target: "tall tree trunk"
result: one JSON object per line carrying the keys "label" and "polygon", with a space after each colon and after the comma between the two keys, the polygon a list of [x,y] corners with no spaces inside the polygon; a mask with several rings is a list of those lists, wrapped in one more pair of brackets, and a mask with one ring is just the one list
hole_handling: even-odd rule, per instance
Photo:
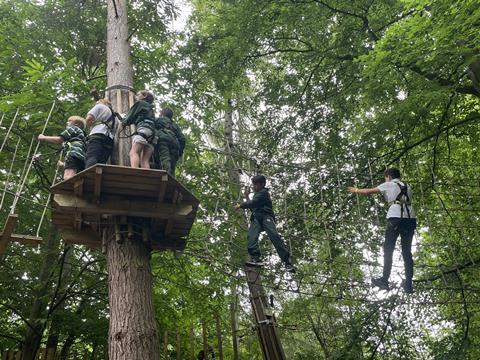
{"label": "tall tree trunk", "polygon": [[53,225],[51,225],[46,240],[42,249],[43,260],[39,275],[38,284],[34,291],[34,298],[30,312],[29,321],[30,326],[27,329],[25,336],[22,352],[22,360],[34,360],[40,344],[45,329],[46,317],[47,295],[50,285],[50,275],[58,257],[58,251],[59,239],[56,231]]}
{"label": "tall tree trunk", "polygon": [[[232,152],[235,146],[234,142],[233,131],[234,124],[233,119],[233,108],[231,99],[227,99],[227,108],[225,113],[224,130],[224,151],[226,155],[226,163],[228,171],[228,176],[232,195],[235,195],[242,192],[242,189],[236,184],[239,184],[240,180],[238,169],[236,169],[234,158]],[[231,318],[232,334],[233,360],[239,360],[238,349],[239,349],[238,334],[237,305],[237,300],[238,296],[236,283],[232,282],[231,289],[231,300],[229,305]],[[233,261],[234,256],[231,252],[230,257],[232,261],[232,270],[235,269],[235,265]]]}
{"label": "tall tree trunk", "polygon": [[[143,242],[130,240],[126,237],[120,244],[115,239],[115,228],[109,225],[104,232],[105,239],[108,272],[110,316],[109,337],[109,360],[158,360],[160,356],[159,340],[153,304],[152,279],[150,260],[150,251]],[[133,72],[130,59],[130,49],[128,41],[127,8],[127,0],[107,1],[108,7],[107,36],[107,83],[109,91],[108,95],[117,111],[124,113],[128,110],[131,100],[131,94],[133,83]],[[122,146],[123,139],[117,137],[119,144],[115,151],[114,158],[119,165],[128,164],[128,154],[125,150],[128,146]]]}

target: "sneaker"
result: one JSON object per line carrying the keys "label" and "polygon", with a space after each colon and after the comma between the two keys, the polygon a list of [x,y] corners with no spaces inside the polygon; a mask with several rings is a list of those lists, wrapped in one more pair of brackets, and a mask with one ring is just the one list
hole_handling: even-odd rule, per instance
{"label": "sneaker", "polygon": [[403,280],[401,284],[402,289],[403,287],[404,292],[408,294],[412,294],[413,292],[413,285],[411,280]]}
{"label": "sneaker", "polygon": [[373,278],[372,280],[372,284],[377,287],[383,290],[389,291],[390,290],[388,281],[387,281],[382,278]]}
{"label": "sneaker", "polygon": [[246,264],[256,266],[263,266],[264,264],[260,258],[251,258],[250,260],[246,262]]}
{"label": "sneaker", "polygon": [[296,271],[295,267],[290,263],[286,263],[285,266],[286,271],[291,273],[295,273]]}

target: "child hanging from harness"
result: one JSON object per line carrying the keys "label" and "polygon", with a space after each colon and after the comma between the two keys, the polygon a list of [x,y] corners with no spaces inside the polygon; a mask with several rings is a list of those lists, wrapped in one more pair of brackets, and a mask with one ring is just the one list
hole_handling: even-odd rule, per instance
{"label": "child hanging from harness", "polygon": [[85,162],[86,140],[84,130],[86,122],[85,119],[79,116],[72,116],[68,118],[66,128],[57,136],[46,136],[41,133],[38,137],[39,141],[55,144],[64,144],[65,150],[64,167],[63,180],[67,180],[85,168]]}
{"label": "child hanging from harness", "polygon": [[397,238],[400,234],[401,240],[402,257],[404,261],[405,273],[405,279],[402,283],[402,287],[406,293],[413,293],[413,260],[411,251],[413,235],[416,228],[416,220],[414,210],[411,204],[412,196],[412,192],[410,186],[400,180],[400,171],[395,168],[389,168],[384,173],[385,182],[374,188],[367,188],[363,189],[349,186],[348,190],[353,193],[366,194],[382,193],[384,197],[390,206],[386,216],[387,218],[387,226],[385,235],[384,250],[384,258],[383,277],[372,279],[372,284],[384,290],[389,290],[389,279],[391,271],[393,254]]}
{"label": "child hanging from harness", "polygon": [[261,232],[265,231],[275,248],[280,258],[288,272],[296,272],[292,264],[290,258],[290,254],[286,247],[284,242],[277,230],[275,222],[275,217],[272,206],[272,201],[267,187],[265,187],[266,183],[266,178],[262,175],[258,175],[251,178],[254,192],[253,200],[248,200],[240,204],[234,206],[235,209],[249,209],[252,211],[250,219],[251,223],[248,232],[248,249],[251,259],[247,264],[258,265],[263,265],[261,258],[261,254],[258,247],[258,240]]}
{"label": "child hanging from harness", "polygon": [[129,154],[130,156],[130,166],[136,168],[140,167],[145,168],[150,168],[150,159],[153,153],[154,147],[156,140],[156,130],[155,115],[153,109],[153,104],[154,98],[153,94],[145,90],[136,93],[136,101],[122,121],[123,126],[134,125],[136,126],[136,132],[133,137],[132,142],[132,146]]}
{"label": "child hanging from harness", "polygon": [[173,111],[169,108],[164,108],[161,112],[160,117],[156,119],[158,128],[157,135],[157,143],[155,147],[154,161],[157,168],[165,170],[175,176],[175,169],[178,158],[182,155],[185,147],[185,138],[177,124],[173,123]]}

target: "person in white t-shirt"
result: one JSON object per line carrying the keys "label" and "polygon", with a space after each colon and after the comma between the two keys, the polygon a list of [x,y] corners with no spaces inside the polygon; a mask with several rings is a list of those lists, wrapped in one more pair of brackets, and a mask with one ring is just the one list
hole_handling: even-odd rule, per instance
{"label": "person in white t-shirt", "polygon": [[117,121],[112,111],[110,102],[106,99],[100,99],[92,109],[88,113],[86,117],[87,126],[90,128],[88,139],[85,163],[85,168],[88,168],[98,163],[105,164],[111,155],[113,150],[115,125]]}
{"label": "person in white t-shirt", "polygon": [[412,191],[409,185],[401,181],[400,171],[395,168],[389,168],[384,173],[385,182],[374,188],[363,188],[349,187],[348,192],[368,195],[377,193],[381,193],[390,205],[387,214],[387,226],[385,235],[384,250],[384,258],[383,277],[372,279],[373,285],[385,290],[389,290],[389,284],[388,280],[390,276],[392,265],[392,259],[396,241],[400,234],[401,240],[401,246],[405,269],[405,279],[402,283],[402,287],[406,293],[413,293],[413,260],[411,250],[413,237],[416,227],[416,219],[414,210],[411,203],[412,197]]}

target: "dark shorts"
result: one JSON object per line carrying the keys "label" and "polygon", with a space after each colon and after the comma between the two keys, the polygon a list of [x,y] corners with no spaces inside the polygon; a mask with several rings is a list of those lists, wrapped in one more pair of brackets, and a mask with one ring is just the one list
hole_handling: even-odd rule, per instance
{"label": "dark shorts", "polygon": [[73,169],[79,172],[85,169],[85,162],[82,160],[76,157],[69,157],[67,156],[64,167],[66,169]]}

